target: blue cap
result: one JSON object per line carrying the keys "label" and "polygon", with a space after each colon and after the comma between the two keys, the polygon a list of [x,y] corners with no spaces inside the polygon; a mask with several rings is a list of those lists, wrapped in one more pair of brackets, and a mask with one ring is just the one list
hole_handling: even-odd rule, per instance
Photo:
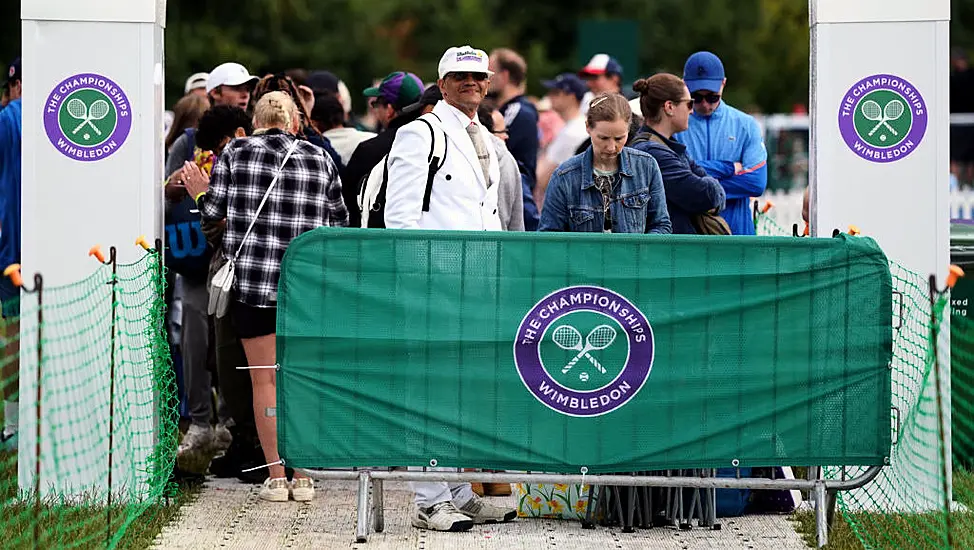
{"label": "blue cap", "polygon": [[580,101],[588,91],[588,87],[579,77],[572,73],[561,73],[553,80],[546,80],[542,81],[542,85],[548,89],[557,89],[567,93],[573,94]]}
{"label": "blue cap", "polygon": [[688,59],[684,68],[683,80],[691,93],[701,90],[719,92],[725,78],[725,72],[722,62],[714,53],[704,51],[692,54]]}

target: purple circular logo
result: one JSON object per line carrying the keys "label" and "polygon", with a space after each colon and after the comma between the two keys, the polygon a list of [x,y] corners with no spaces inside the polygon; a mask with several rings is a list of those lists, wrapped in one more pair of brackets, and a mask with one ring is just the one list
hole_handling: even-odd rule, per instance
{"label": "purple circular logo", "polygon": [[894,162],[906,157],[918,147],[924,136],[928,120],[927,106],[919,91],[908,81],[895,75],[879,74],[864,78],[850,88],[841,102],[838,117],[839,129],[845,143],[855,154],[868,161],[880,163]]}
{"label": "purple circular logo", "polygon": [[130,132],[132,123],[131,106],[125,93],[114,81],[101,75],[90,73],[83,73],[66,78],[51,91],[44,105],[44,125],[49,140],[58,151],[72,159],[86,162],[102,160],[115,153],[125,142]]}
{"label": "purple circular logo", "polygon": [[542,404],[562,414],[579,417],[593,417],[611,412],[628,403],[644,385],[651,371],[654,354],[654,339],[652,329],[645,315],[630,301],[614,291],[594,286],[575,286],[558,290],[541,299],[524,317],[519,327],[514,345],[515,364],[523,384]]}

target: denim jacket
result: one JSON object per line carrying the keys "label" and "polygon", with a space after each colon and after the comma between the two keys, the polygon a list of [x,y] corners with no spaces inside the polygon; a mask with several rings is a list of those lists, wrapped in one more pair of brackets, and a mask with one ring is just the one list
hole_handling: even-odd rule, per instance
{"label": "denim jacket", "polygon": [[[590,146],[586,151],[567,160],[557,168],[549,181],[542,210],[539,231],[602,232],[604,227],[604,212],[602,195],[593,182],[593,152]],[[615,221],[614,233],[646,233],[671,234],[671,225],[667,209],[661,173],[655,159],[649,154],[626,147],[621,151],[619,171],[623,179],[617,189],[616,198],[610,205],[611,218]]]}

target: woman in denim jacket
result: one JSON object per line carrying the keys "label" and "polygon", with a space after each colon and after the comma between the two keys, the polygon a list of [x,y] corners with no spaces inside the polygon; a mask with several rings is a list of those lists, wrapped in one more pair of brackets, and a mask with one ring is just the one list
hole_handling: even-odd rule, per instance
{"label": "woman in denim jacket", "polygon": [[547,187],[538,231],[555,231],[670,234],[671,225],[667,209],[661,173],[652,155],[625,146],[632,114],[628,102],[619,93],[606,93],[592,100],[586,118],[586,127],[592,141],[591,147],[561,164],[555,171]]}

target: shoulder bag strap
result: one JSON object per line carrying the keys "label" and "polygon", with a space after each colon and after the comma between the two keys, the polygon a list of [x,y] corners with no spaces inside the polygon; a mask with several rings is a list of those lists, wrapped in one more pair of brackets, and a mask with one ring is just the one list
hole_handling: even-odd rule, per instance
{"label": "shoulder bag strap", "polygon": [[274,188],[282,172],[290,157],[298,145],[299,139],[295,138],[288,150],[283,161],[263,197],[251,222],[234,255],[234,262],[240,254],[246,240],[250,235],[259,216],[266,202],[268,197]]}

